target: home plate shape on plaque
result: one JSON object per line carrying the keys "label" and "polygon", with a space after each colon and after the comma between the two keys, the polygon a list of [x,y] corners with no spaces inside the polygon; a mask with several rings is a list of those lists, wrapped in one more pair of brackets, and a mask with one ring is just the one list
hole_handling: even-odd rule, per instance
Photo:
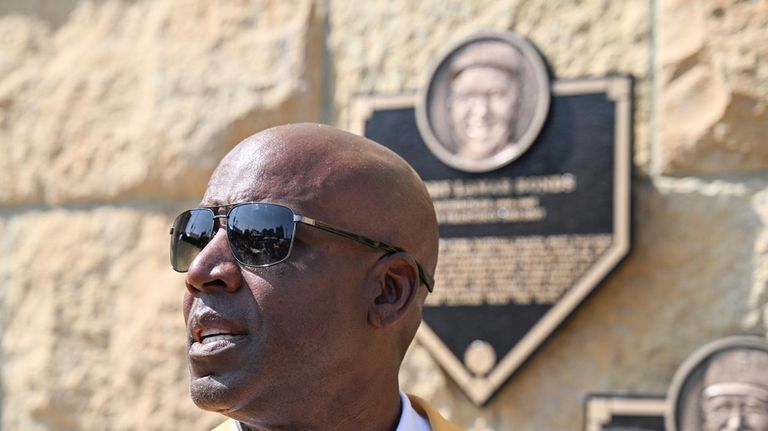
{"label": "home plate shape on plaque", "polygon": [[353,102],[350,129],[389,147],[409,162],[424,179],[436,208],[440,232],[440,251],[434,292],[429,295],[417,337],[473,402],[482,406],[629,252],[630,222],[630,149],[632,86],[630,77],[622,75],[588,79],[550,82],[543,58],[529,41],[514,33],[488,33],[477,34],[450,47],[430,71],[428,81],[419,94],[387,96],[358,96]]}

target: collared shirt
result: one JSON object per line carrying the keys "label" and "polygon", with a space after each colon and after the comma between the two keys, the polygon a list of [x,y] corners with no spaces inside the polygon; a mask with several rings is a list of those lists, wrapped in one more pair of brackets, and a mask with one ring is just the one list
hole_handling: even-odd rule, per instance
{"label": "collared shirt", "polygon": [[408,397],[404,392],[400,391],[400,396],[402,405],[402,409],[399,422],[396,431],[431,431],[431,428],[427,420],[414,410]]}

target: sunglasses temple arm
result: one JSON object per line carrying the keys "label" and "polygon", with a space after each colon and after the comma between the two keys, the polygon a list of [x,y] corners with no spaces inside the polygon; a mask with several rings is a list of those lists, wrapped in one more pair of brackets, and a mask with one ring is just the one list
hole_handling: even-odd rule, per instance
{"label": "sunglasses temple arm", "polygon": [[347,238],[361,243],[373,248],[389,252],[390,253],[402,252],[403,250],[399,248],[344,229],[335,227],[323,222],[307,217],[297,215],[293,217],[295,221]]}
{"label": "sunglasses temple arm", "polygon": [[[317,220],[311,218],[298,215],[294,215],[294,221],[350,239],[361,243],[373,248],[385,251],[389,253],[406,252],[402,249],[344,229],[338,228]],[[427,287],[429,292],[432,292],[434,283],[433,279],[417,261],[416,263],[420,279],[424,282]]]}
{"label": "sunglasses temple arm", "polygon": [[430,293],[433,291],[434,284],[434,280],[424,269],[417,261],[416,263],[421,281],[423,281],[427,288]]}

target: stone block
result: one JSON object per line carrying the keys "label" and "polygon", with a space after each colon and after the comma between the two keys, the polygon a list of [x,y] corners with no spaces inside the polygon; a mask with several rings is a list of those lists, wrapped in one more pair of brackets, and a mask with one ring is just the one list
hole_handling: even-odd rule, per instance
{"label": "stone block", "polygon": [[768,134],[768,67],[762,59],[768,57],[768,6],[765,2],[663,0],[658,5],[658,97],[659,153],[657,170],[664,174],[675,175],[712,175],[754,173],[768,168],[768,149],[764,143],[764,138]]}
{"label": "stone block", "polygon": [[167,253],[168,227],[172,221],[171,213],[107,207],[90,210],[29,211],[10,217],[4,230],[2,260],[8,271],[4,278],[2,358],[3,407],[0,428],[11,430],[127,430],[210,429],[221,418],[199,411],[189,399],[185,351],[186,339],[180,304],[184,288],[182,276],[170,270]]}
{"label": "stone block", "polygon": [[570,430],[583,422],[583,402],[588,394],[619,392],[663,395],[680,363],[699,346],[713,339],[752,328],[745,318],[754,307],[749,299],[753,283],[752,257],[758,233],[764,229],[764,223],[752,209],[750,189],[738,183],[706,182],[695,180],[665,180],[654,183],[646,182],[637,188],[635,220],[636,231],[632,253],[558,329],[483,409],[472,406],[447,377],[435,371],[435,362],[416,345],[411,349],[401,376],[405,386],[414,392],[430,398],[457,422],[471,429]]}
{"label": "stone block", "polygon": [[320,46],[312,2],[203,2],[188,0],[165,0],[154,2],[80,2],[59,29],[49,34],[38,19],[15,14],[0,18],[0,38],[12,40],[11,49],[0,52],[0,108],[0,202],[9,205],[95,201],[111,201],[200,196],[213,168],[223,154],[243,138],[272,124],[319,119]]}
{"label": "stone block", "polygon": [[376,94],[413,94],[425,86],[431,67],[451,44],[480,31],[495,30],[512,30],[530,39],[548,60],[556,79],[567,79],[602,76],[613,72],[630,73],[637,79],[635,87],[635,162],[642,170],[646,170],[650,159],[649,147],[650,95],[651,4],[647,1],[605,2],[578,2],[571,0],[521,2],[517,0],[458,2],[434,0],[414,2],[356,2],[348,0],[332,0],[329,9],[330,32],[329,42],[337,123],[345,126],[350,122],[349,105],[354,96]]}

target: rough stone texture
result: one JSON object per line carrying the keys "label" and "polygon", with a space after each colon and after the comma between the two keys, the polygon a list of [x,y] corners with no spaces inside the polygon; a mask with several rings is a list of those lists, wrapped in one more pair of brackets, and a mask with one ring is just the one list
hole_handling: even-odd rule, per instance
{"label": "rough stone texture", "polygon": [[188,399],[184,328],[180,308],[184,282],[167,265],[167,228],[173,219],[170,213],[121,208],[103,208],[92,210],[29,211],[10,218],[5,234],[4,247],[8,261],[8,287],[4,301],[3,363],[2,378],[5,393],[1,428],[9,430],[132,430],[136,429],[167,430],[174,424],[180,429],[205,429],[221,419],[200,413]]}
{"label": "rough stone texture", "polygon": [[426,84],[430,69],[449,45],[480,31],[492,29],[516,31],[530,39],[548,60],[557,79],[568,79],[603,76],[612,72],[630,73],[637,79],[635,87],[635,163],[644,172],[649,162],[650,74],[650,2],[638,0],[621,2],[560,0],[550,1],[490,0],[467,2],[432,0],[427,1],[361,2],[346,0],[332,0],[330,4],[330,53],[334,76],[334,100],[340,125],[349,125],[349,104],[358,95],[415,93]]}
{"label": "rough stone texture", "polygon": [[676,175],[745,173],[756,172],[768,168],[768,147],[764,142],[768,132],[768,34],[768,3],[759,1],[664,0],[659,2],[657,70],[659,91],[659,135],[660,153],[657,167],[662,173]]}
{"label": "rough stone texture", "polygon": [[2,429],[4,404],[4,384],[2,366],[5,362],[4,358],[3,339],[6,333],[6,318],[7,314],[5,297],[9,286],[8,262],[6,248],[7,241],[5,241],[5,219],[0,218],[0,429]]}
{"label": "rough stone texture", "polygon": [[53,203],[144,198],[190,197],[199,195],[214,164],[231,147],[252,132],[288,120],[318,120],[319,111],[320,46],[311,1],[202,2],[187,0],[124,2],[114,0],[97,4],[82,1],[65,24],[52,34],[44,21],[13,14],[0,17],[0,73],[0,151],[0,203],[21,204],[44,201]]}
{"label": "rough stone texture", "polygon": [[404,373],[413,384],[412,390],[433,399],[442,410],[464,425],[480,430],[487,423],[497,430],[575,430],[574,424],[583,424],[583,400],[591,393],[626,392],[644,394],[664,394],[677,367],[696,348],[713,339],[754,328],[743,321],[751,309],[750,292],[753,266],[752,255],[758,232],[764,228],[763,220],[751,209],[751,188],[737,183],[716,182],[706,183],[696,180],[663,180],[656,183],[638,184],[637,232],[633,252],[618,269],[562,326],[483,409],[471,407],[461,393],[441,374],[435,373],[433,360],[418,347],[412,349]]}

